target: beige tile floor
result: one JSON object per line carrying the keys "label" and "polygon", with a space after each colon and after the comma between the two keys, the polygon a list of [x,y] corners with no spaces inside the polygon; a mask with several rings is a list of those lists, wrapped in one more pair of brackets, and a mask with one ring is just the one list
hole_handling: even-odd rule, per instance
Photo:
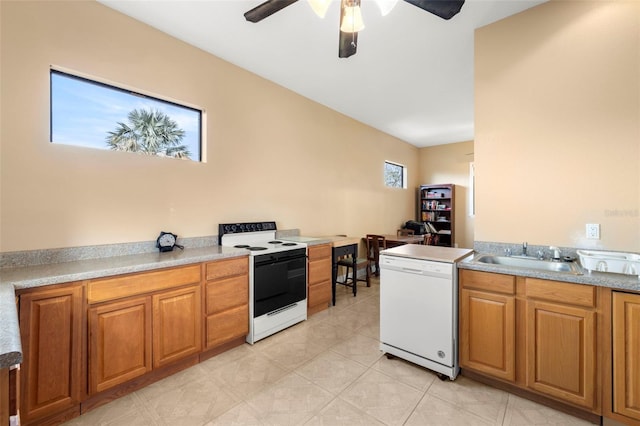
{"label": "beige tile floor", "polygon": [[388,360],[379,350],[379,281],[374,279],[370,288],[360,287],[356,299],[346,287],[339,286],[336,306],[313,316],[308,320],[252,345],[245,344],[67,422],[66,426],[87,425],[170,425],[174,426],[253,425],[465,425],[589,425],[584,421],[460,376],[454,381],[440,381],[434,373],[399,359]]}

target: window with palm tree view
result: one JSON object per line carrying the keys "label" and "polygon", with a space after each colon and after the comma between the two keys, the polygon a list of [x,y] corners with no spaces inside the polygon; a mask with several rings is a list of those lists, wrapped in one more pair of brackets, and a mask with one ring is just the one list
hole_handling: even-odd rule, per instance
{"label": "window with palm tree view", "polygon": [[52,69],[50,73],[51,83],[51,142],[56,143],[119,151],[124,151],[156,156],[201,161],[201,133],[202,111],[192,108]]}

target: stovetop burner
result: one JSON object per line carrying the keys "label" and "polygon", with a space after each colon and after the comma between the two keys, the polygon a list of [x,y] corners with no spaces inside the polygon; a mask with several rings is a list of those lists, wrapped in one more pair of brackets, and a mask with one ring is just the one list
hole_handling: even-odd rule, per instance
{"label": "stovetop burner", "polygon": [[274,240],[272,241],[268,241],[269,244],[282,244],[282,241]]}
{"label": "stovetop burner", "polygon": [[284,246],[295,246],[298,244],[294,242],[287,242],[285,243],[281,244]]}
{"label": "stovetop burner", "polygon": [[267,248],[266,247],[254,246],[250,246],[252,247],[247,247],[248,250],[253,251],[267,250]]}
{"label": "stovetop burner", "polygon": [[234,245],[234,248],[248,248],[251,246],[244,244],[237,244],[239,245]]}

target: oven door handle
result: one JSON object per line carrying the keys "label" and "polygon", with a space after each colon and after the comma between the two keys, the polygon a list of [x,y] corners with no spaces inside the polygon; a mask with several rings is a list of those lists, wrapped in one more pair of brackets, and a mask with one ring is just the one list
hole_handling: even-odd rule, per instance
{"label": "oven door handle", "polygon": [[[254,266],[263,266],[286,262],[302,259],[307,259],[307,255],[292,255],[294,256],[277,257],[271,257],[263,259],[254,259]],[[268,256],[267,254],[263,256]]]}
{"label": "oven door handle", "polygon": [[278,314],[284,311],[295,308],[298,304],[299,303],[294,303],[292,304],[291,304],[273,311],[268,313],[267,316],[277,315]]}

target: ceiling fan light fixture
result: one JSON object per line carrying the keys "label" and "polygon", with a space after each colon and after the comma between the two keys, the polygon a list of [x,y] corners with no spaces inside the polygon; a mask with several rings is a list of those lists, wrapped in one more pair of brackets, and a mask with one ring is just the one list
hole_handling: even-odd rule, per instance
{"label": "ceiling fan light fixture", "polygon": [[332,0],[308,0],[308,2],[310,6],[314,12],[318,17],[323,18],[325,17],[328,9]]}
{"label": "ceiling fan light fixture", "polygon": [[348,33],[352,33],[362,31],[365,27],[362,18],[361,10],[359,4],[351,4],[344,7],[343,10],[343,17],[340,29],[340,31]]}
{"label": "ceiling fan light fixture", "polygon": [[395,6],[397,4],[398,0],[375,0],[378,5],[380,9],[382,16],[386,16]]}

